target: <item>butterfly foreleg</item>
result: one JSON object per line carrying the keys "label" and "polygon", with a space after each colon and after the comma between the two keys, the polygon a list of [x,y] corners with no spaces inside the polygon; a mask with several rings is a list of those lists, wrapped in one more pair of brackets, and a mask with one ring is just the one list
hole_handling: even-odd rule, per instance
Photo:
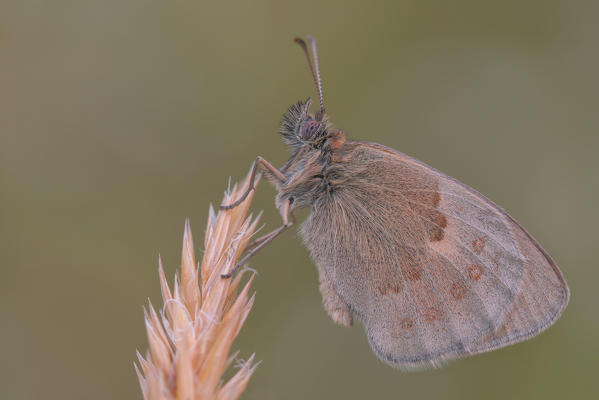
{"label": "butterfly foreleg", "polygon": [[255,182],[257,174],[258,167],[261,166],[263,167],[271,173],[272,173],[275,178],[282,182],[286,181],[285,175],[270,163],[260,156],[258,156],[252,165],[248,188],[240,198],[232,203],[228,205],[221,205],[218,210],[229,210],[234,208],[241,204],[247,197],[251,191],[255,189]]}

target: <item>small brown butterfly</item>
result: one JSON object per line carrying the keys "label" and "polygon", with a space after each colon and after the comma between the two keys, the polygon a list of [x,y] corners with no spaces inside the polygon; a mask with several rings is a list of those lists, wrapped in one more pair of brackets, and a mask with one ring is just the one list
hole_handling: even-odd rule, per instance
{"label": "small brown butterfly", "polygon": [[294,222],[292,210],[310,205],[312,212],[299,231],[318,269],[324,307],[335,322],[345,326],[352,325],[354,314],[362,321],[373,349],[380,358],[394,366],[409,369],[440,365],[443,361],[493,350],[535,336],[555,322],[568,303],[569,289],[557,265],[532,236],[501,208],[473,189],[402,153],[378,144],[346,140],[343,132],[332,127],[325,113],[316,44],[309,36],[315,68],[312,64],[306,43],[300,39],[294,39],[304,50],[319,94],[320,108],[315,114],[310,113],[311,100],[300,102],[290,107],[283,117],[279,132],[293,155],[279,170],[259,156],[253,166],[249,189],[239,200],[220,209],[230,209],[240,204],[252,190],[258,167],[263,167],[265,178],[277,187],[276,205],[282,215],[283,226],[253,242],[247,254],[224,279]]}

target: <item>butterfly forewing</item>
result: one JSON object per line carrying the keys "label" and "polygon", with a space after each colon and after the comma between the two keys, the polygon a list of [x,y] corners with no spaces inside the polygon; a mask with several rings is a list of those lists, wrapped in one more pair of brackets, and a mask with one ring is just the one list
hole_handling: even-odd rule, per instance
{"label": "butterfly forewing", "polygon": [[558,268],[532,237],[506,213],[479,193],[416,160],[381,145],[346,141],[335,153],[334,162],[327,170],[326,179],[332,190],[314,201],[311,215],[300,231],[319,269],[348,308],[362,320],[373,348],[379,357],[394,365],[409,368],[438,364],[443,360],[486,351],[527,338],[549,326],[559,315],[567,303],[568,289]]}

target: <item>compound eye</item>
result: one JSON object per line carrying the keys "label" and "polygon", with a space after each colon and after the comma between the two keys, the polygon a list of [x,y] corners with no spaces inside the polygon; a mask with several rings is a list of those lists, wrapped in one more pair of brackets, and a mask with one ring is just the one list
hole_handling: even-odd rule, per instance
{"label": "compound eye", "polygon": [[313,119],[307,121],[302,125],[301,132],[301,136],[303,140],[308,140],[317,132],[320,127],[320,123],[317,121]]}

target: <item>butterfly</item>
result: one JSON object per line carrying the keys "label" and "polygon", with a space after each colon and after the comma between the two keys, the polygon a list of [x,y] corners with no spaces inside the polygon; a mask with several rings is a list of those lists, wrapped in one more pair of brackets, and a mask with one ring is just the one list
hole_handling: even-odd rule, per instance
{"label": "butterfly", "polygon": [[380,359],[403,370],[440,366],[444,361],[489,351],[525,340],[538,334],[553,324],[561,314],[569,301],[569,288],[561,272],[550,256],[522,226],[502,209],[477,191],[431,167],[400,152],[379,144],[347,140],[343,132],[333,127],[325,111],[315,38],[309,37],[314,61],[313,66],[307,44],[301,39],[294,39],[304,50],[319,96],[319,110],[312,114],[310,99],[291,106],[281,119],[280,134],[292,153],[289,159],[279,170],[260,156],[253,165],[248,190],[236,202],[219,207],[225,211],[241,204],[253,189],[258,171],[277,188],[276,204],[284,225],[250,244],[247,255],[224,278],[228,277],[252,256],[295,222],[293,210],[309,206],[312,212],[300,228],[300,234],[317,268],[324,307],[335,323],[351,326],[355,317],[361,320],[372,348]]}

